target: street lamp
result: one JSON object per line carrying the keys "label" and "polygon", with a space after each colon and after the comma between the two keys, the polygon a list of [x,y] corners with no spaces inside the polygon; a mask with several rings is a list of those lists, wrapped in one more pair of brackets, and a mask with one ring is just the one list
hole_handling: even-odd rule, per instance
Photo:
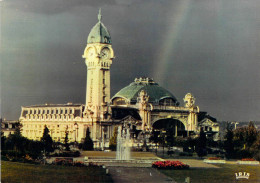
{"label": "street lamp", "polygon": [[78,129],[78,124],[76,123],[74,123],[75,131],[74,129],[75,133],[75,144],[77,142],[77,138],[78,134],[77,135]]}
{"label": "street lamp", "polygon": [[235,125],[235,130],[237,126],[238,123],[239,125],[239,122],[238,122],[232,122],[230,123]]}

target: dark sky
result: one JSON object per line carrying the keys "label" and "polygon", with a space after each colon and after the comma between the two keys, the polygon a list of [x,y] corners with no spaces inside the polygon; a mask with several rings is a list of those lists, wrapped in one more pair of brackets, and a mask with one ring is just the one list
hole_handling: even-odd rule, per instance
{"label": "dark sky", "polygon": [[82,55],[87,42],[88,35],[92,27],[96,24],[98,9],[102,7],[103,22],[110,32],[112,39],[112,44],[116,57],[111,68],[111,96],[134,80],[135,77],[146,76],[151,77],[162,86],[172,92],[182,104],[186,93],[191,92],[195,97],[201,111],[206,111],[219,120],[240,121],[260,120],[260,0],[254,0],[152,0],[148,1],[132,0],[40,0],[1,0],[1,117],[8,119],[19,119],[21,106],[49,103],[85,103],[86,67]]}

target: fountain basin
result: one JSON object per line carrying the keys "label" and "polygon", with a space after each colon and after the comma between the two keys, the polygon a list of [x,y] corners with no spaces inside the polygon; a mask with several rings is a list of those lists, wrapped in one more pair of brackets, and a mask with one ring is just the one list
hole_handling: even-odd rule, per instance
{"label": "fountain basin", "polygon": [[163,160],[159,158],[157,159],[135,159],[125,160],[107,159],[88,159],[87,161],[83,162],[88,165],[89,164],[91,163],[102,166],[105,165],[107,167],[111,166],[124,167],[152,167],[152,163],[155,161]]}
{"label": "fountain basin", "polygon": [[[110,166],[125,167],[151,167],[153,162],[156,161],[164,161],[164,159],[158,157],[154,154],[150,152],[131,152],[131,158],[128,160],[116,160],[116,152],[114,151],[109,152],[99,151],[82,151],[81,154],[82,156],[78,158],[74,158],[75,161],[81,161],[86,163],[87,164],[91,163],[99,165],[104,165],[108,167]],[[86,158],[83,157],[88,157]]]}

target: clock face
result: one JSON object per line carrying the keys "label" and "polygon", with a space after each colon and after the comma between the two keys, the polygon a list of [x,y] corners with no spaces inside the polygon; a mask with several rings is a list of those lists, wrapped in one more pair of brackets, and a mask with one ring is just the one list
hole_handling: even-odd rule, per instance
{"label": "clock face", "polygon": [[93,48],[89,48],[87,51],[87,56],[90,57],[88,58],[93,57],[94,53],[94,49]]}
{"label": "clock face", "polygon": [[108,48],[104,48],[103,50],[102,48],[100,55],[102,59],[106,59],[110,58],[110,50]]}

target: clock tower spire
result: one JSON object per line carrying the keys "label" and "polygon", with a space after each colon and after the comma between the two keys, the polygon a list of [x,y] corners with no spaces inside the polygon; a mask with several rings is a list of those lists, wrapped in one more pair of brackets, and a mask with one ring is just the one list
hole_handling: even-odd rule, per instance
{"label": "clock tower spire", "polygon": [[114,55],[111,42],[111,37],[107,29],[101,21],[102,17],[101,13],[101,9],[99,9],[98,19],[98,23],[93,27],[88,37],[87,44],[82,57],[85,58],[85,63],[87,67],[87,75],[86,98],[86,105],[84,114],[87,118],[91,116],[91,118],[95,118],[95,121],[106,120],[108,111],[108,106],[110,99],[110,68]]}
{"label": "clock tower spire", "polygon": [[100,23],[102,18],[101,11],[101,7],[99,10],[98,19]]}

